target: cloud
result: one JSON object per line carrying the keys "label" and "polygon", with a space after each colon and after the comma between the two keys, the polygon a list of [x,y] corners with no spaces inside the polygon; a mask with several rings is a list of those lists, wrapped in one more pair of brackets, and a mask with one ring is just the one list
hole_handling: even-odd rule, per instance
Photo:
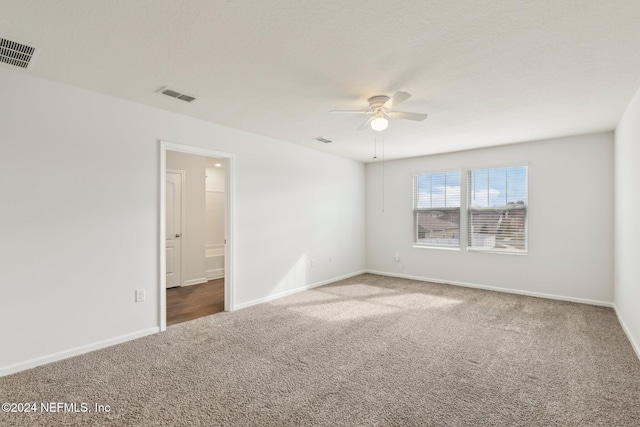
{"label": "cloud", "polygon": [[[460,207],[460,199],[461,193],[460,186],[434,186],[431,194],[427,192],[422,192],[418,193],[418,201],[417,208],[427,208],[434,207],[432,208],[447,207]],[[446,200],[446,207],[445,204],[445,198]]]}
{"label": "cloud", "polygon": [[504,194],[500,191],[492,188],[488,190],[486,189],[476,191],[473,195],[471,201],[471,207],[485,207],[500,206],[504,206],[505,202],[505,198]]}

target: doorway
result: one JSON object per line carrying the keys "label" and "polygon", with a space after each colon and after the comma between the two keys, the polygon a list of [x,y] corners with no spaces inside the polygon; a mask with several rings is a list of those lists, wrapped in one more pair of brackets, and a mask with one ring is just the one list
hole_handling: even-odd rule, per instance
{"label": "doorway", "polygon": [[231,309],[233,292],[232,232],[233,210],[232,183],[233,156],[227,153],[161,141],[160,170],[161,174],[160,233],[160,279],[159,294],[160,330],[166,330],[165,326]]}

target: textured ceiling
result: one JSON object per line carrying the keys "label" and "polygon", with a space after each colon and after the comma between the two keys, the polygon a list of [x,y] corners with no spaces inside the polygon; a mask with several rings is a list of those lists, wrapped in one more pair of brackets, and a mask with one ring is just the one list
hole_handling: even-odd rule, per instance
{"label": "textured ceiling", "polygon": [[[95,0],[0,0],[0,36],[41,47],[32,69],[25,72],[305,146],[364,161],[372,160],[374,136],[385,139],[385,154],[388,159],[452,151],[558,136],[613,130],[640,81],[640,0],[539,0],[488,0],[426,1],[331,0],[317,1],[283,0],[257,1]],[[425,122],[393,120],[385,133],[355,130],[367,117],[330,115],[330,109],[366,109],[368,97],[382,94],[391,95],[401,89],[414,95],[397,109],[430,114]],[[197,96],[197,100],[190,104],[155,93],[163,85]],[[329,145],[312,140],[318,135],[335,141]]]}

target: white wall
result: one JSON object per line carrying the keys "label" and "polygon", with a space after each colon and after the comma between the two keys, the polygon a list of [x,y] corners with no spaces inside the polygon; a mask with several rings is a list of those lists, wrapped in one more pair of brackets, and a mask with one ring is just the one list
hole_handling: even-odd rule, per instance
{"label": "white wall", "polygon": [[[225,233],[225,220],[224,216],[225,208],[225,175],[226,161],[223,159],[211,158],[209,156],[206,160],[206,249],[215,249],[219,250],[224,248]],[[215,164],[220,164],[222,167],[216,167]]]}
{"label": "white wall", "polygon": [[[206,157],[206,191],[210,191],[225,192],[225,177],[226,159],[223,159],[211,157]],[[216,167],[215,164],[220,164],[220,167]]]}
{"label": "white wall", "polygon": [[[0,319],[2,342],[0,353],[0,375],[93,347],[156,331],[159,326],[158,294],[159,280],[159,139],[235,154],[235,303],[244,304],[282,292],[357,272],[364,268],[364,209],[365,177],[363,164],[316,151],[35,77],[0,66],[0,176],[1,276]],[[146,288],[147,302],[134,303],[134,289]],[[318,266],[309,268],[310,258],[318,259]]]}
{"label": "white wall", "polygon": [[183,194],[184,212],[182,236],[182,265],[184,269],[182,273],[183,285],[202,283],[206,281],[206,269],[205,256],[206,242],[205,192],[206,168],[206,157],[179,152],[167,151],[166,156],[166,168],[180,170],[185,172]]}
{"label": "white wall", "polygon": [[[535,293],[608,303],[613,302],[613,194],[613,133],[604,133],[534,142],[387,162],[384,167],[385,187],[385,208],[382,212],[382,163],[367,165],[367,266],[368,270],[513,290],[523,293]],[[412,248],[412,175],[424,172],[511,164],[529,162],[529,235],[528,256],[418,248]],[[461,237],[466,236],[465,221],[466,213],[462,212]],[[400,252],[400,263],[394,261],[395,252]]]}
{"label": "white wall", "polygon": [[640,357],[640,166],[640,89],[635,95],[622,118],[615,132],[615,304],[620,319],[639,357]]}
{"label": "white wall", "polygon": [[225,171],[228,162],[224,159],[207,157],[206,162],[206,269],[205,275],[208,280],[221,278],[225,276],[225,209],[226,205],[225,186]]}

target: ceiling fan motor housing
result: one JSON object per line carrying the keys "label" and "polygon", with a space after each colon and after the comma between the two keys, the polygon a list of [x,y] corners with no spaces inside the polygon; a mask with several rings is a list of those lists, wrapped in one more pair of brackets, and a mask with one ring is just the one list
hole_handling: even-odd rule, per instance
{"label": "ceiling fan motor housing", "polygon": [[379,96],[375,96],[368,99],[370,109],[373,110],[378,110],[382,109],[383,105],[390,99],[388,96],[381,95]]}

